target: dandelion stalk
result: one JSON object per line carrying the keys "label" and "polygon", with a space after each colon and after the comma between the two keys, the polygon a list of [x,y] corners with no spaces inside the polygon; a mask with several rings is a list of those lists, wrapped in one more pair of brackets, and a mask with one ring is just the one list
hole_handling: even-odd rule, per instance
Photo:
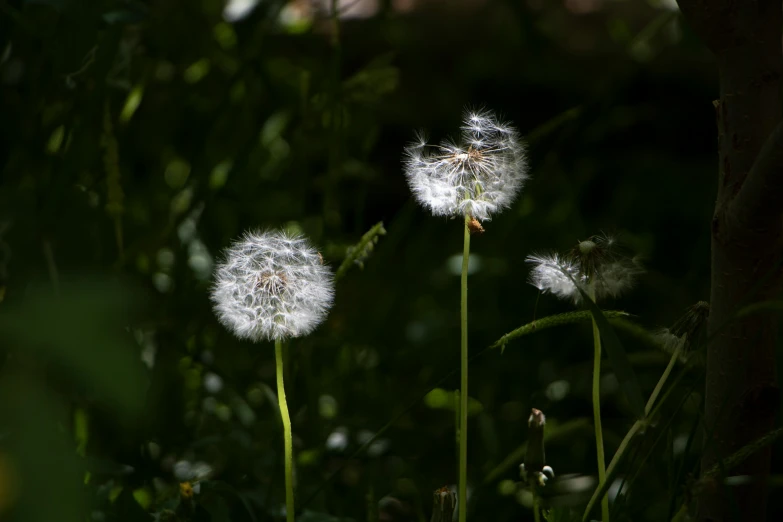
{"label": "dandelion stalk", "polygon": [[[586,521],[596,502],[601,499],[603,509],[603,502],[607,500],[606,493],[608,489],[607,481],[613,479],[617,472],[617,468],[622,459],[625,455],[631,441],[649,422],[667,396],[673,390],[674,383],[669,387],[667,391],[656,406],[656,398],[663,389],[680,354],[679,347],[672,356],[669,363],[660,378],[645,407],[645,418],[636,420],[624,437],[614,455],[607,469],[604,479],[600,480],[598,485],[587,505],[581,520]],[[675,381],[675,383],[685,374],[681,373]]]}
{"label": "dandelion stalk", "polygon": [[678,320],[671,329],[664,329],[657,334],[651,337],[656,344],[671,352],[670,360],[654,388],[644,408],[644,417],[636,420],[623,439],[611,460],[606,471],[606,477],[600,481],[589,502],[581,520],[586,521],[598,499],[604,500],[608,489],[608,483],[616,476],[618,464],[624,456],[632,439],[649,424],[678,381],[684,376],[684,369],[658,401],[661,394],[677,361],[681,359],[688,365],[694,362],[690,357],[692,343],[699,338],[709,315],[709,306],[703,302],[698,302],[687,310],[684,316]]}
{"label": "dandelion stalk", "polygon": [[472,219],[466,215],[464,223],[463,256],[461,276],[461,376],[460,393],[459,454],[458,510],[459,522],[466,522],[467,486],[467,442],[468,420],[468,308],[467,304],[469,259],[470,251],[470,231],[469,224]]}
{"label": "dandelion stalk", "polygon": [[423,134],[418,134],[416,141],[405,148],[405,173],[415,198],[435,216],[458,216],[464,218],[464,241],[461,280],[461,374],[458,431],[459,435],[458,462],[458,504],[459,522],[466,522],[467,488],[468,347],[467,304],[467,282],[471,232],[484,232],[480,222],[512,205],[528,176],[524,144],[514,128],[500,120],[490,111],[469,111],[465,112],[459,140],[444,140],[438,145],[430,145]]}
{"label": "dandelion stalk", "polygon": [[[602,348],[600,334],[597,324],[593,318],[592,324],[593,330],[594,354],[593,369],[592,396],[596,446],[599,482],[602,483],[606,480],[606,469],[601,418],[600,399],[600,381]],[[601,502],[602,518],[602,522],[609,522],[609,510],[608,497],[604,497]]]}
{"label": "dandelion stalk", "polygon": [[544,431],[546,420],[545,416],[541,410],[533,408],[528,421],[529,430],[528,443],[524,462],[520,467],[521,477],[530,486],[533,497],[533,509],[535,521],[540,522],[541,518],[541,499],[540,490],[545,487],[547,482],[554,478],[554,472],[550,466],[545,465],[545,456]]}
{"label": "dandelion stalk", "polygon": [[[526,261],[534,265],[531,275],[530,282],[542,292],[547,292],[564,299],[571,299],[576,304],[588,299],[593,302],[606,297],[616,297],[632,286],[635,276],[643,271],[636,260],[627,257],[618,250],[616,241],[612,236],[600,235],[580,242],[568,253],[563,255],[556,253],[531,255]],[[602,348],[600,331],[595,316],[591,312],[592,318],[594,353],[592,389],[593,411],[599,482],[605,483],[607,474],[604,449],[600,405],[600,385]],[[601,498],[602,522],[609,522],[609,508],[608,497]],[[643,413],[639,403],[639,414]],[[608,349],[613,346],[608,342]]]}
{"label": "dandelion stalk", "polygon": [[284,366],[282,341],[276,338],[275,343],[276,375],[278,402],[283,426],[284,442],[285,475],[286,505],[286,516],[287,522],[294,522],[295,516],[293,473],[292,427],[286,399],[284,383]]}
{"label": "dandelion stalk", "polygon": [[249,232],[224,252],[224,259],[216,268],[216,275],[211,294],[215,312],[220,322],[239,338],[257,342],[274,340],[275,347],[277,393],[284,434],[286,509],[287,522],[295,522],[293,471],[292,427],[285,394],[283,347],[284,340],[309,334],[324,320],[332,303],[334,291],[334,280],[330,269],[323,264],[322,256],[302,237],[278,232]]}
{"label": "dandelion stalk", "polygon": [[657,398],[671,373],[672,370],[681,353],[681,346],[677,346],[670,359],[667,366],[655,387],[649,398],[645,408],[645,417],[649,417],[651,411]]}
{"label": "dandelion stalk", "polygon": [[535,522],[541,522],[540,503],[540,498],[537,492],[534,490],[533,497],[533,506],[534,518]]}

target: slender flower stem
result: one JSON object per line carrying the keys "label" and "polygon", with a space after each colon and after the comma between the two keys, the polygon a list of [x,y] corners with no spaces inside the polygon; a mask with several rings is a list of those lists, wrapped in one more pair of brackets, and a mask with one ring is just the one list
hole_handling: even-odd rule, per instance
{"label": "slender flower stem", "polygon": [[[631,441],[636,435],[649,421],[655,407],[655,401],[657,397],[663,389],[681,352],[679,346],[673,353],[667,366],[655,387],[649,399],[645,408],[645,418],[636,420],[624,437],[608,466],[606,474],[610,480],[616,473],[616,468],[623,457]],[[606,487],[607,476],[600,481],[589,502],[583,516],[583,520],[587,520],[591,511],[599,496],[603,502],[606,498],[607,485]],[[671,392],[671,387],[667,393]],[[666,398],[665,394],[662,400]]]}
{"label": "slender flower stem", "polygon": [[464,224],[464,234],[463,257],[461,277],[461,368],[459,446],[459,473],[458,496],[458,522],[466,522],[467,508],[467,442],[468,420],[468,327],[467,286],[470,248],[470,233],[469,226],[470,218],[466,217]]}
{"label": "slender flower stem", "polygon": [[540,498],[536,490],[534,490],[533,506],[534,516],[534,522],[541,522],[540,505]]}
{"label": "slender flower stem", "polygon": [[678,346],[673,353],[668,364],[650,396],[645,408],[645,417],[649,416],[656,399],[662,390],[680,354],[681,350],[679,346]]}
{"label": "slender flower stem", "polygon": [[[594,361],[592,391],[592,395],[594,418],[595,434],[597,454],[599,483],[605,482],[606,478],[606,469],[602,429],[600,405],[600,381],[602,348],[600,334],[597,323],[593,319]],[[609,510],[608,497],[604,496],[601,501],[602,519],[603,522],[609,522]]]}
{"label": "slender flower stem", "polygon": [[294,491],[293,480],[292,432],[291,422],[285,394],[284,381],[284,374],[283,370],[284,366],[283,358],[282,341],[278,339],[275,342],[276,369],[277,391],[279,406],[283,425],[284,435],[285,480],[286,496],[286,516],[287,522],[294,522],[295,518]]}

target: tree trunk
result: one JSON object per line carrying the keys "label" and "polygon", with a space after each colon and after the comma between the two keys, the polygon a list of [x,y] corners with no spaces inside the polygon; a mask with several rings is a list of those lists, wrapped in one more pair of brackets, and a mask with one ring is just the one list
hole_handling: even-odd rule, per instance
{"label": "tree trunk", "polygon": [[[783,133],[780,91],[783,62],[781,47],[781,26],[783,22],[783,7],[780,0],[678,0],[687,20],[716,56],[720,74],[720,99],[715,102],[719,150],[718,194],[711,228],[712,248],[709,332],[717,337],[708,345],[705,398],[705,444],[701,470],[707,470],[735,451],[771,431],[778,408],[779,396],[775,368],[777,317],[758,315],[728,324],[742,305],[778,297],[782,281],[780,264],[783,253]],[[724,486],[722,481],[710,484],[699,494],[694,507],[699,520],[718,522],[736,520],[750,522],[766,520],[766,479],[769,475],[770,449],[766,448],[728,473],[732,476],[743,475],[752,477],[742,485]]]}

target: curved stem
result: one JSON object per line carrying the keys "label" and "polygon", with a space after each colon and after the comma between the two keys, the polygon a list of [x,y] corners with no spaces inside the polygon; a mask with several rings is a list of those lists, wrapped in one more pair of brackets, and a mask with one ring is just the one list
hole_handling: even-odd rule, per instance
{"label": "curved stem", "polygon": [[[602,351],[600,334],[597,323],[593,319],[594,361],[592,391],[592,396],[597,456],[599,483],[604,483],[606,479],[606,469],[602,429],[600,406],[600,385],[601,363],[601,351]],[[609,508],[608,497],[604,496],[601,501],[602,521],[609,522]]]}
{"label": "curved stem", "polygon": [[295,518],[294,493],[293,479],[292,432],[290,417],[287,405],[284,384],[284,367],[282,345],[282,341],[278,339],[275,342],[276,373],[278,402],[283,425],[284,439],[285,477],[286,501],[286,516],[287,522],[294,522]]}
{"label": "curved stem", "polygon": [[468,327],[467,286],[470,246],[470,233],[468,225],[470,218],[466,217],[464,224],[463,256],[461,278],[461,368],[459,438],[459,472],[458,495],[458,522],[466,522],[467,508],[467,442],[468,420]]}

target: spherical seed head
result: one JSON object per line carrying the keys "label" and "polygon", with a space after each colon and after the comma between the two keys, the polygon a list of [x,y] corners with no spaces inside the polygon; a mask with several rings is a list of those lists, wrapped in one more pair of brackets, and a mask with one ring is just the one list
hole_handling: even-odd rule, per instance
{"label": "spherical seed head", "polygon": [[247,232],[242,238],[234,242],[224,253],[224,261],[217,266],[211,297],[219,321],[239,338],[256,342],[285,339],[309,334],[324,320],[333,301],[333,277],[329,268],[323,263],[318,251],[311,247],[304,237],[278,232]]}
{"label": "spherical seed head", "polygon": [[601,235],[582,241],[566,255],[555,254],[535,255],[529,256],[526,261],[534,265],[529,282],[544,292],[548,292],[565,299],[571,299],[576,305],[582,301],[582,295],[575,283],[583,285],[582,290],[588,292],[592,290],[596,302],[607,297],[617,297],[634,285],[635,277],[644,272],[637,260],[625,256],[618,248],[616,239],[610,236]]}
{"label": "spherical seed head", "polygon": [[481,220],[489,220],[491,215],[509,207],[516,197],[528,176],[524,145],[516,130],[512,127],[499,121],[494,114],[488,111],[465,111],[460,140],[456,142],[447,140],[436,146],[429,145],[423,134],[417,135],[417,140],[405,149],[405,172],[412,190],[417,200],[435,215],[453,216],[462,215]]}

